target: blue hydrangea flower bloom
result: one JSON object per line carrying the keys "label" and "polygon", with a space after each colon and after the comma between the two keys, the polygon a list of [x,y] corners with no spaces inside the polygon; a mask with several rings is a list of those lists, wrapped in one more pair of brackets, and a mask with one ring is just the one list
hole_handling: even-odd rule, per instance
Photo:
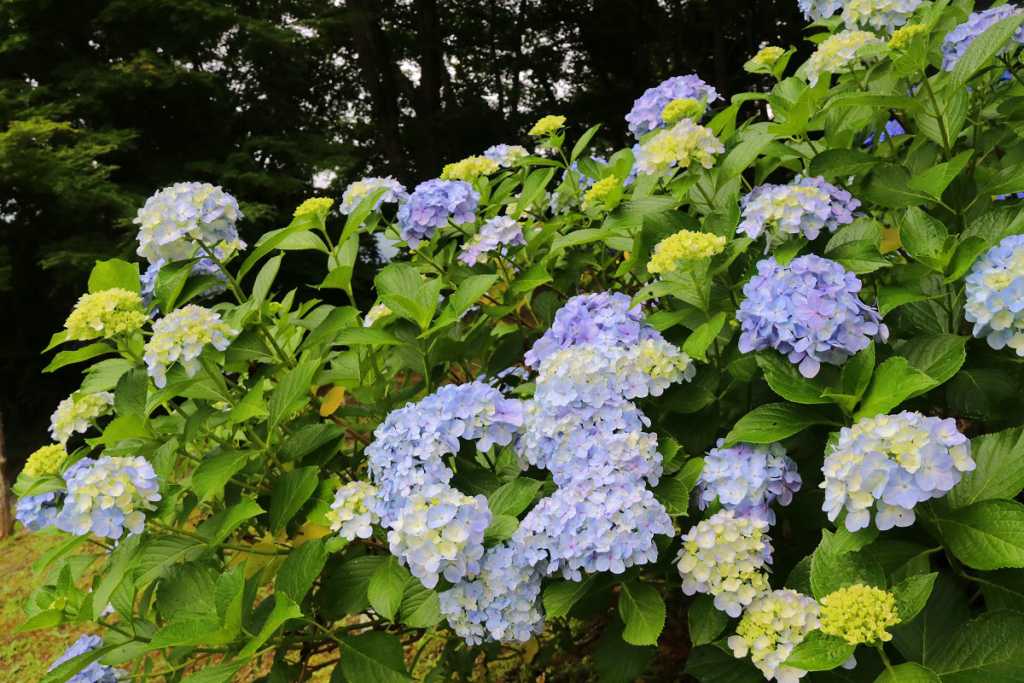
{"label": "blue hydrangea flower bloom", "polygon": [[372,208],[376,212],[383,203],[398,203],[406,200],[407,196],[405,187],[392,177],[370,177],[364,178],[349,185],[345,190],[339,210],[343,215],[348,215],[356,208],[361,201],[380,189],[385,188],[387,189],[374,204]]}
{"label": "blue hydrangea flower bloom", "polygon": [[[898,120],[893,119],[887,121],[883,129],[878,136],[878,143],[879,145],[888,138],[906,134],[906,132]],[[875,139],[875,134],[873,133],[863,141],[863,146],[873,146]]]}
{"label": "blue hydrangea flower bloom", "polygon": [[[110,666],[102,665],[97,661],[88,665],[69,679],[67,683],[117,683],[123,672]],[[93,635],[81,635],[47,670],[51,671],[59,665],[75,657],[93,651],[102,647],[104,643],[103,638]]]}
{"label": "blue hydrangea flower bloom", "polygon": [[16,519],[22,523],[26,529],[34,532],[55,524],[60,496],[58,492],[49,492],[37,495],[19,497],[16,506]]}
{"label": "blue hydrangea flower bloom", "polygon": [[662,117],[665,107],[672,101],[678,99],[702,100],[709,104],[719,99],[718,91],[695,75],[671,77],[657,86],[645,91],[643,95],[635,101],[633,107],[626,117],[630,130],[638,140],[648,133],[670,125]]}
{"label": "blue hydrangea flower bloom", "polygon": [[57,528],[78,536],[92,533],[100,537],[119,539],[126,528],[131,535],[143,533],[146,511],[155,509],[154,503],[161,499],[157,477],[150,463],[143,457],[103,457],[73,472],[65,473],[68,494],[56,519]]}
{"label": "blue hydrangea flower bloom", "polygon": [[771,525],[775,524],[775,514],[770,506],[775,501],[784,506],[789,505],[795,492],[799,491],[802,481],[795,462],[786,455],[786,450],[779,444],[756,445],[745,443],[738,443],[730,447],[724,447],[724,439],[719,439],[716,446],[705,456],[705,463],[697,485],[699,507],[703,509],[717,500],[725,509],[734,511],[737,517],[751,516],[763,519]]}
{"label": "blue hydrangea flower bloom", "polygon": [[468,182],[433,179],[420,184],[400,207],[397,215],[398,225],[401,237],[414,249],[418,247],[421,241],[432,239],[436,229],[447,225],[450,219],[457,224],[474,222],[480,195]]}
{"label": "blue hydrangea flower bloom", "polygon": [[813,255],[796,257],[788,266],[780,266],[772,256],[757,263],[758,273],[744,287],[745,298],[736,314],[741,327],[739,349],[743,353],[772,348],[786,355],[805,377],[816,377],[822,362],[840,366],[851,356],[867,347],[872,339],[887,340],[888,330],[877,311],[857,298],[863,284],[854,274],[846,271],[839,263]]}
{"label": "blue hydrangea flower bloom", "polygon": [[475,579],[462,581],[439,595],[441,611],[456,634],[473,646],[492,641],[524,643],[544,630],[544,615],[540,600],[542,572],[536,567],[530,566],[518,550],[506,544],[501,544],[486,551],[480,573]]}
{"label": "blue hydrangea flower bloom", "polygon": [[526,157],[529,153],[524,147],[516,145],[498,144],[487,149],[483,154],[484,157],[491,159],[497,162],[501,167],[506,168],[513,166],[520,159]]}
{"label": "blue hydrangea flower bloom", "polygon": [[917,503],[941,497],[960,481],[963,473],[974,470],[976,465],[972,458],[970,441],[958,431],[955,418],[942,419],[905,411],[897,415],[883,415],[862,419],[851,427],[842,429],[837,442],[823,464],[825,499],[823,509],[834,522],[845,509],[845,527],[852,532],[869,527],[873,508],[876,526],[881,530],[912,525],[915,519],[914,507]]}
{"label": "blue hydrangea flower bloom", "polygon": [[847,27],[851,29],[863,27],[885,32],[890,34],[907,23],[908,19],[924,0],[799,0],[799,6],[807,20],[816,21],[830,17],[842,9],[842,18]]}
{"label": "blue hydrangea flower bloom", "polygon": [[[952,71],[960,58],[975,39],[993,25],[1006,18],[1024,12],[1024,8],[1020,8],[1012,4],[1007,4],[970,14],[967,21],[959,25],[948,33],[942,46],[943,60],[942,68],[947,71]],[[1012,37],[1012,41],[1024,45],[1024,25],[1015,31]]]}
{"label": "blue hydrangea flower bloom", "polygon": [[521,224],[506,216],[497,216],[486,221],[477,234],[462,246],[462,251],[459,255],[459,260],[473,267],[477,262],[485,260],[491,253],[502,247],[521,246],[526,244]]}
{"label": "blue hydrangea flower bloom", "polygon": [[192,258],[200,244],[214,246],[218,259],[224,259],[247,246],[239,237],[235,221],[243,217],[236,200],[220,188],[206,183],[176,183],[155,193],[138,212],[133,222],[139,225],[137,253],[153,264],[161,260],[168,262]]}
{"label": "blue hydrangea flower bloom", "polygon": [[1001,349],[1009,345],[1020,356],[1024,356],[1024,235],[1013,235],[1003,239],[1000,243],[983,254],[975,263],[965,280],[966,286],[965,318],[974,324],[973,333],[975,337],[984,338],[993,349]]}
{"label": "blue hydrangea flower bloom", "polygon": [[786,185],[765,184],[755,188],[741,200],[742,214],[743,219],[736,231],[755,239],[765,232],[775,232],[775,237],[782,233],[805,236],[808,240],[815,240],[823,229],[833,232],[839,227],[853,222],[853,212],[861,205],[850,193],[825,181],[823,177],[798,177],[793,182]]}
{"label": "blue hydrangea flower bloom", "polygon": [[841,10],[843,6],[843,0],[798,0],[798,5],[806,20],[816,22],[824,18],[829,18],[837,12]]}
{"label": "blue hydrangea flower bloom", "polygon": [[1024,192],[1020,192],[1018,193],[997,195],[994,199],[998,201],[1001,201],[1013,198],[1018,199],[1024,199]]}

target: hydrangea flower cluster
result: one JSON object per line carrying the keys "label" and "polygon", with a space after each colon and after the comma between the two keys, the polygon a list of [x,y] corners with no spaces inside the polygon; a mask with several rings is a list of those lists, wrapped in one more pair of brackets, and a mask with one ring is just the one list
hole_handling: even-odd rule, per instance
{"label": "hydrangea flower cluster", "polygon": [[682,537],[683,545],[677,557],[677,566],[683,580],[682,589],[685,594],[705,593],[714,596],[714,606],[732,617],[739,617],[743,608],[769,589],[767,573],[773,548],[767,535],[768,524],[765,520],[754,517],[739,517],[731,510],[723,510],[693,527]]}
{"label": "hydrangea flower cluster", "polygon": [[562,128],[566,122],[566,117],[553,115],[548,115],[538,120],[529,132],[529,136],[542,137],[552,134]]}
{"label": "hydrangea flower cluster", "polygon": [[350,542],[357,538],[366,539],[372,535],[372,525],[379,522],[379,518],[373,511],[377,490],[371,483],[360,481],[352,481],[342,485],[337,491],[330,510],[326,515],[332,530]]}
{"label": "hydrangea flower cluster", "polygon": [[139,211],[134,223],[140,225],[137,253],[153,264],[161,260],[168,262],[191,258],[200,245],[214,246],[218,257],[222,260],[245,248],[246,244],[239,237],[235,221],[243,217],[236,200],[220,188],[206,183],[191,182],[176,184],[155,193]]}
{"label": "hydrangea flower cluster", "polygon": [[687,75],[669,78],[657,86],[646,90],[635,102],[631,110],[626,116],[630,131],[639,140],[648,133],[670,125],[663,117],[667,105],[674,100],[689,99],[708,104],[721,98],[714,88],[695,75]]}
{"label": "hydrangea flower cluster", "polygon": [[997,350],[1009,346],[1020,356],[1024,356],[1024,235],[1010,235],[986,252],[975,262],[966,278],[966,288],[965,319],[974,324],[974,337],[986,339],[990,347]]}
{"label": "hydrangea flower cluster", "polygon": [[142,311],[143,302],[139,294],[120,288],[115,288],[81,296],[65,324],[69,340],[87,340],[101,338],[110,338],[118,334],[133,332],[143,326],[149,320]]}
{"label": "hydrangea flower cluster", "polygon": [[323,197],[314,197],[304,200],[295,210],[292,216],[297,217],[308,214],[321,214],[326,215],[334,205],[334,199]]}
{"label": "hydrangea flower cluster", "polygon": [[471,182],[482,176],[492,175],[500,168],[498,161],[486,156],[472,156],[463,160],[446,165],[440,176],[442,180],[459,180]]}
{"label": "hydrangea flower cluster", "polygon": [[421,241],[432,239],[436,229],[447,225],[450,218],[456,225],[476,221],[475,213],[481,196],[468,182],[434,179],[418,185],[405,203],[400,206],[397,217],[401,237],[414,249],[418,247]]}
{"label": "hydrangea flower cluster", "polygon": [[[154,300],[155,294],[156,279],[165,262],[161,259],[150,265],[140,277],[141,293],[143,306],[148,309]],[[229,282],[227,276],[213,260],[208,257],[202,257],[190,267],[190,276],[200,276],[207,275],[213,277],[225,283]],[[212,285],[197,296],[201,298],[213,295],[226,290],[226,286]],[[158,308],[151,311],[151,317],[157,313]],[[201,249],[198,253],[206,253]]]}
{"label": "hydrangea flower cluster", "polygon": [[823,41],[807,62],[806,71],[810,85],[815,86],[822,74],[833,74],[857,59],[860,49],[869,44],[882,43],[881,39],[871,32],[846,30],[835,34]]}
{"label": "hydrangea flower cluster", "polygon": [[383,203],[398,203],[406,200],[406,188],[391,176],[386,177],[372,177],[364,178],[349,185],[343,194],[342,203],[339,210],[342,214],[347,215],[351,213],[363,199],[383,188],[387,189],[374,204],[373,211],[378,210]]}
{"label": "hydrangea flower cluster", "polygon": [[889,42],[890,46],[894,49],[901,50],[907,50],[911,45],[913,40],[916,36],[926,34],[928,30],[927,24],[908,24],[896,30],[892,35]]}
{"label": "hydrangea flower cluster", "polygon": [[55,524],[61,493],[52,491],[45,493],[21,497],[17,500],[15,517],[27,530],[35,532]]}
{"label": "hydrangea flower cluster", "polygon": [[23,469],[23,474],[32,477],[38,477],[58,474],[62,464],[67,457],[67,453],[63,444],[58,443],[44,446],[30,454]]}
{"label": "hydrangea flower cluster", "polygon": [[963,472],[971,471],[977,467],[971,456],[970,441],[957,430],[955,418],[942,419],[905,411],[897,415],[883,415],[862,419],[851,427],[841,429],[838,441],[823,463],[825,498],[823,508],[833,522],[846,509],[845,527],[852,532],[869,526],[872,507],[876,507],[875,523],[880,530],[910,526],[915,520],[914,506],[920,502],[941,497],[960,481]]}
{"label": "hydrangea flower cluster", "polygon": [[380,302],[371,307],[364,318],[363,327],[371,327],[379,320],[393,313],[393,312],[387,305],[382,302]]}
{"label": "hydrangea flower cluster", "polygon": [[86,395],[76,400],[73,395],[61,401],[51,417],[50,433],[55,442],[65,445],[74,433],[83,433],[87,431],[95,419],[109,412],[114,402],[114,395],[109,392],[101,392],[96,394]]}
{"label": "hydrangea flower cluster", "polygon": [[612,175],[596,182],[586,193],[584,197],[584,203],[585,207],[590,206],[605,201],[612,192],[617,188],[621,186],[621,182],[616,176]]}
{"label": "hydrangea flower cluster", "polygon": [[755,65],[767,69],[773,68],[778,61],[786,52],[783,48],[774,46],[766,46],[758,51],[750,61]]}
{"label": "hydrangea flower cluster", "polygon": [[654,274],[672,272],[680,268],[684,269],[691,265],[719,254],[723,251],[727,242],[726,238],[708,233],[681,230],[659,242],[656,246],[647,267],[648,271]]}
{"label": "hydrangea flower cluster", "polygon": [[753,600],[745,610],[734,635],[728,638],[727,642],[735,657],[742,658],[749,654],[753,663],[764,675],[767,680],[776,680],[780,683],[795,683],[808,672],[784,664],[796,646],[803,641],[807,633],[820,627],[820,608],[816,600],[789,589],[767,592]]}
{"label": "hydrangea flower cluster", "polygon": [[730,447],[724,447],[724,439],[719,439],[716,446],[705,456],[705,463],[697,485],[699,505],[701,509],[717,500],[725,509],[734,511],[737,517],[751,516],[763,519],[771,525],[775,524],[775,514],[770,506],[775,501],[784,506],[789,505],[794,494],[800,489],[802,482],[795,462],[786,455],[786,451],[781,444],[758,445],[743,443],[738,443]]}
{"label": "hydrangea flower cluster", "polygon": [[831,17],[841,9],[841,17],[848,28],[869,27],[877,31],[891,33],[899,27],[904,26],[924,0],[799,0],[799,6],[807,20],[816,21]]}
{"label": "hydrangea flower cluster", "polygon": [[754,240],[766,232],[775,233],[776,238],[782,234],[802,235],[809,240],[815,240],[823,229],[833,232],[840,226],[853,223],[853,212],[861,205],[850,193],[825,181],[823,177],[798,177],[792,182],[785,185],[766,184],[758,186],[741,200],[742,219],[736,233],[745,234]]}
{"label": "hydrangea flower cluster", "polygon": [[[551,212],[557,214],[563,213],[579,205],[579,197],[584,196],[593,185],[598,182],[596,178],[590,177],[578,168],[578,161],[573,161],[568,171],[563,171],[559,186],[550,196],[550,206]],[[601,166],[607,167],[607,162],[605,158],[597,156],[591,159]],[[570,172],[574,173],[577,179],[577,183],[575,188],[565,182],[570,179]]]}
{"label": "hydrangea flower cluster", "polygon": [[526,563],[519,551],[504,543],[486,550],[480,573],[475,579],[462,581],[440,595],[440,609],[457,635],[473,646],[489,641],[525,643],[544,629],[544,616],[540,602],[542,572]]}
{"label": "hydrangea flower cluster", "polygon": [[694,99],[674,99],[667,104],[662,114],[663,119],[667,125],[672,125],[685,118],[697,120],[703,115],[705,108],[702,103]]}
{"label": "hydrangea flower cluster", "polygon": [[141,457],[112,457],[106,456],[77,470],[67,478],[67,497],[56,519],[57,527],[63,531],[81,536],[90,533],[100,537],[119,539],[126,528],[131,535],[142,533],[145,522],[145,511],[155,509],[154,503],[161,499],[156,473],[148,461]]}
{"label": "hydrangea flower cluster", "polygon": [[641,144],[635,163],[638,172],[648,175],[656,174],[661,175],[676,167],[686,170],[693,161],[708,169],[713,167],[717,156],[726,150],[710,129],[693,123],[690,119],[683,119],[670,128],[663,130],[650,139]]}
{"label": "hydrangea flower cluster", "polygon": [[410,572],[428,588],[436,587],[440,574],[453,583],[480,572],[483,553],[483,536],[492,519],[485,496],[466,496],[446,484],[432,484],[410,493],[390,526],[388,537],[391,553],[409,566]]}
{"label": "hydrangea flower cluster", "polygon": [[[123,672],[110,666],[102,665],[96,660],[68,679],[68,683],[117,683]],[[103,638],[93,635],[82,635],[49,667],[48,671],[52,671],[59,665],[73,658],[101,648],[104,643]]]}
{"label": "hydrangea flower cluster", "polygon": [[[1022,13],[1024,9],[1013,4],[1005,4],[979,12],[970,13],[967,21],[957,26],[947,34],[941,49],[943,56],[942,68],[947,71],[952,71],[956,64],[976,38],[992,26],[1002,20]],[[1012,37],[1012,41],[1024,45],[1024,25],[1015,31]]]}
{"label": "hydrangea flower cluster", "polygon": [[524,147],[516,145],[499,144],[491,147],[484,151],[483,156],[496,161],[501,168],[507,168],[515,165],[517,161],[529,155],[529,153]]}
{"label": "hydrangea flower cluster", "polygon": [[166,387],[166,373],[169,365],[179,361],[190,378],[200,369],[199,357],[207,343],[222,351],[229,345],[229,339],[238,333],[220,320],[220,316],[209,309],[190,304],[171,313],[154,323],[152,336],[145,346],[143,359],[147,366],[147,371],[158,388]]}
{"label": "hydrangea flower cluster", "polygon": [[857,584],[839,589],[821,599],[820,626],[822,633],[843,638],[852,645],[886,642],[893,639],[887,628],[901,623],[893,594],[881,589],[861,584]]}
{"label": "hydrangea flower cluster", "polygon": [[526,244],[521,224],[506,216],[497,216],[486,221],[476,235],[462,246],[462,251],[459,255],[458,259],[471,267],[484,260],[492,253],[502,247],[522,246]]}
{"label": "hydrangea flower cluster", "polygon": [[842,9],[845,0],[798,0],[798,5],[806,20],[814,22],[820,21],[821,19],[830,17]]}
{"label": "hydrangea flower cluster", "polygon": [[791,362],[798,365],[802,376],[816,377],[822,362],[840,366],[851,356],[867,347],[874,338],[884,341],[888,338],[888,330],[877,311],[860,301],[858,294],[862,286],[859,279],[836,262],[811,254],[795,258],[788,266],[780,266],[772,256],[757,263],[758,273],[743,287],[745,298],[736,314],[741,327],[739,349],[743,353],[772,348],[786,355]]}

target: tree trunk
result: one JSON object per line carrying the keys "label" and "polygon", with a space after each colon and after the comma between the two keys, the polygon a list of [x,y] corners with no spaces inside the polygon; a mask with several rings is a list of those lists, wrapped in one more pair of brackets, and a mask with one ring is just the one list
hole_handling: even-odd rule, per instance
{"label": "tree trunk", "polygon": [[13,534],[14,528],[14,517],[11,510],[10,489],[7,482],[6,454],[4,445],[2,415],[0,418],[0,540]]}

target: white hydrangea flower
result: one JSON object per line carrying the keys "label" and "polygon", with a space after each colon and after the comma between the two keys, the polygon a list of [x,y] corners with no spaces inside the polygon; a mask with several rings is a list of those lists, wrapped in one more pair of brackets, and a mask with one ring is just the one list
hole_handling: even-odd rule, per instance
{"label": "white hydrangea flower", "polygon": [[781,683],[795,683],[808,672],[784,664],[796,646],[803,641],[808,632],[820,627],[820,606],[814,599],[789,589],[771,591],[757,598],[745,609],[735,635],[729,637],[727,642],[735,657],[742,658],[749,654],[753,663],[764,675],[767,680],[775,680]]}
{"label": "white hydrangea flower", "polygon": [[372,525],[379,522],[379,517],[372,511],[377,494],[377,488],[368,482],[352,481],[341,486],[336,493],[335,498],[327,515],[332,530],[350,542],[357,538],[366,539],[372,535]]}
{"label": "white hydrangea flower", "polygon": [[139,225],[137,253],[151,263],[179,261],[191,258],[200,252],[202,244],[215,248],[215,255],[222,260],[245,248],[246,244],[239,238],[235,222],[243,216],[235,198],[209,183],[185,182],[160,190],[148,199],[133,222]]}
{"label": "white hydrangea flower", "polygon": [[189,377],[193,377],[200,367],[198,358],[207,343],[222,351],[228,347],[229,338],[239,333],[222,322],[218,314],[200,306],[189,305],[170,313],[153,324],[153,335],[145,346],[144,360],[156,387],[163,388],[166,384],[166,372],[169,365],[179,361]]}
{"label": "white hydrangea flower", "polygon": [[846,30],[835,34],[826,39],[811,56],[806,65],[806,71],[809,82],[814,87],[822,74],[833,74],[848,65],[856,59],[860,50],[865,46],[871,44],[883,44],[882,40],[871,32]]}
{"label": "white hydrangea flower", "polygon": [[95,419],[109,412],[114,402],[114,395],[109,392],[101,392],[95,394],[87,395],[75,400],[73,395],[60,402],[56,410],[51,417],[50,432],[54,441],[65,445],[74,433],[83,433],[87,431]]}

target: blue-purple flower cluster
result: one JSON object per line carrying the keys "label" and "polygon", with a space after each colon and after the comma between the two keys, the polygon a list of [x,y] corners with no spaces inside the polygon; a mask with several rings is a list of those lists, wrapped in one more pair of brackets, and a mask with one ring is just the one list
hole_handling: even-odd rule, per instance
{"label": "blue-purple flower cluster", "polygon": [[962,473],[974,470],[976,465],[972,458],[970,441],[958,431],[955,418],[942,419],[905,411],[897,415],[883,415],[862,419],[851,427],[842,429],[837,442],[823,464],[825,499],[823,509],[834,522],[845,509],[845,526],[851,533],[869,526],[874,508],[876,526],[881,530],[912,525],[915,519],[914,507],[918,503],[943,496],[961,480]]}
{"label": "blue-purple flower cluster", "polygon": [[474,645],[489,641],[524,643],[543,631],[544,615],[540,601],[542,568],[531,566],[519,550],[506,544],[500,544],[486,551],[480,572],[475,579],[466,579],[440,594],[440,609],[457,635]]}
{"label": "blue-purple flower cluster", "polygon": [[[906,131],[897,119],[892,119],[887,121],[883,129],[878,131],[878,139],[877,144],[879,145],[887,139],[906,134]],[[871,133],[863,142],[863,146],[871,146],[875,144],[875,133]]]}
{"label": "blue-purple flower cluster", "polygon": [[[39,494],[20,497],[16,505],[16,519],[22,523],[28,531],[39,531],[44,528],[55,525],[57,521],[57,514],[66,494],[66,489]],[[80,470],[91,465],[93,461],[89,459],[83,459],[69,466],[63,475],[64,480],[69,480]]]}
{"label": "blue-purple flower cluster", "polygon": [[446,226],[450,220],[459,225],[475,221],[480,194],[466,181],[453,181],[434,179],[419,184],[405,202],[400,206],[397,217],[400,236],[414,249],[418,247],[421,241],[429,241],[434,236],[436,229]]}
{"label": "blue-purple flower cluster", "polygon": [[648,133],[670,125],[662,118],[665,107],[674,100],[683,99],[690,99],[709,104],[719,99],[717,91],[694,74],[669,78],[657,86],[646,90],[642,96],[635,101],[631,110],[625,117],[631,131],[638,140]]}
{"label": "blue-purple flower cluster", "polygon": [[[1006,18],[1023,13],[1024,9],[1012,4],[1006,4],[979,12],[971,13],[967,21],[957,26],[948,33],[941,48],[943,56],[942,68],[947,71],[952,71],[956,64],[976,38],[993,25]],[[1015,31],[1012,37],[1012,41],[1024,45],[1024,25]]]}
{"label": "blue-purple flower cluster", "polygon": [[877,311],[857,298],[862,285],[858,278],[838,263],[815,255],[805,255],[794,259],[788,266],[780,266],[773,256],[757,263],[758,273],[744,287],[745,298],[736,315],[741,327],[739,349],[743,353],[771,348],[785,354],[792,363],[798,364],[800,373],[808,378],[816,376],[822,362],[840,366],[851,356],[866,348],[873,339],[888,340],[888,330]]}
{"label": "blue-purple flower cluster", "polygon": [[526,244],[521,224],[506,216],[497,216],[486,221],[476,235],[462,246],[462,251],[459,255],[458,259],[471,267],[484,260],[493,252],[497,251],[501,247],[521,246]]}
{"label": "blue-purple flower cluster", "polygon": [[[110,666],[102,665],[98,661],[94,661],[66,680],[70,683],[117,683],[123,672]],[[103,638],[93,635],[82,635],[56,660],[51,665],[47,671],[52,671],[61,664],[73,658],[101,648],[104,644]]]}
{"label": "blue-purple flower cluster", "polygon": [[767,231],[769,245],[783,233],[803,236],[810,240],[815,240],[823,229],[833,232],[840,226],[852,223],[854,211],[861,205],[850,193],[825,181],[823,177],[798,177],[792,182],[785,185],[766,184],[757,187],[741,200],[742,219],[736,233],[745,234],[754,240]]}
{"label": "blue-purple flower cluster", "polygon": [[146,512],[155,509],[154,503],[161,500],[157,475],[148,461],[141,457],[113,457],[105,456],[78,469],[67,477],[67,496],[56,518],[56,524],[59,529],[79,536],[91,533],[97,536],[114,539],[121,538],[126,528],[131,535],[140,534],[144,529]]}
{"label": "blue-purple flower cluster", "polygon": [[783,506],[789,505],[794,494],[800,489],[802,482],[795,462],[787,456],[785,448],[779,443],[764,445],[738,443],[730,447],[724,447],[724,439],[719,439],[716,447],[706,454],[704,466],[697,485],[699,506],[702,510],[717,500],[725,509],[731,510],[739,517],[751,516],[763,519],[770,525],[775,525],[775,513],[770,506],[776,501]]}
{"label": "blue-purple flower cluster", "polygon": [[1009,346],[1015,350],[1017,355],[1024,356],[1024,235],[1013,235],[1003,239],[998,245],[988,250],[976,261],[966,279],[965,319],[974,324],[974,337],[985,338],[990,346],[997,350]]}

